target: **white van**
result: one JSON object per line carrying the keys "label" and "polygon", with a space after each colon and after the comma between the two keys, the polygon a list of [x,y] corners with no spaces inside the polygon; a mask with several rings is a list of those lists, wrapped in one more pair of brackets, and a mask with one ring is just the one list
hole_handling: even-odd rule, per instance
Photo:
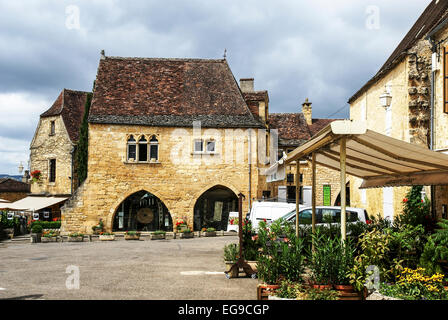
{"label": "white van", "polygon": [[292,210],[295,210],[296,206],[296,203],[276,202],[259,202],[257,201],[252,204],[252,207],[248,217],[252,224],[252,227],[256,230],[258,229],[258,225],[260,221],[266,220],[268,223],[274,220],[278,219],[286,214]]}

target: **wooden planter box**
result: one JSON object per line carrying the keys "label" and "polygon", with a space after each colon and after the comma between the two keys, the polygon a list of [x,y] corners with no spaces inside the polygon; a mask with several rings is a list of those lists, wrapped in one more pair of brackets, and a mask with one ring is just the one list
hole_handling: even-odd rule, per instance
{"label": "wooden planter box", "polygon": [[115,239],[115,235],[99,235],[99,240],[102,241],[114,241]]}
{"label": "wooden planter box", "polygon": [[83,242],[84,237],[83,236],[71,237],[69,236],[68,238],[68,242]]}
{"label": "wooden planter box", "polygon": [[257,287],[257,300],[269,300],[269,298],[268,297],[274,293],[279,287],[279,285],[274,285],[258,284]]}
{"label": "wooden planter box", "polygon": [[150,234],[150,240],[164,240],[165,238],[165,234]]}
{"label": "wooden planter box", "polygon": [[194,237],[194,233],[192,232],[188,232],[190,233],[177,233],[176,238],[184,239],[188,238],[192,238]]}
{"label": "wooden planter box", "polygon": [[124,238],[126,240],[138,240],[140,239],[140,235],[125,235]]}
{"label": "wooden planter box", "polygon": [[216,237],[217,234],[216,231],[208,232],[204,231],[206,232],[202,232],[202,235],[205,237]]}
{"label": "wooden planter box", "polygon": [[57,242],[57,237],[41,237],[41,242],[44,243]]}

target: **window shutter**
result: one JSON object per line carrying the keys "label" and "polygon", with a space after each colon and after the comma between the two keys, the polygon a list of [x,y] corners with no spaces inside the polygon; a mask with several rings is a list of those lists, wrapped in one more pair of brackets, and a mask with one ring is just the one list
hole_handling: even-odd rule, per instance
{"label": "window shutter", "polygon": [[444,47],[443,52],[443,98],[444,100],[443,105],[443,109],[445,113],[448,113],[448,52],[447,47]]}

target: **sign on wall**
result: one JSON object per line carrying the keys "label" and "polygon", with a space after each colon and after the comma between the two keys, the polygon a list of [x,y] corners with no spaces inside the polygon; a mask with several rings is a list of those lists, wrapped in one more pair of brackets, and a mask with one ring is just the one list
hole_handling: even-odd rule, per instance
{"label": "sign on wall", "polygon": [[33,213],[33,220],[39,220],[39,213]]}
{"label": "sign on wall", "polygon": [[331,206],[331,186],[329,185],[324,185],[323,188],[323,205],[326,206]]}

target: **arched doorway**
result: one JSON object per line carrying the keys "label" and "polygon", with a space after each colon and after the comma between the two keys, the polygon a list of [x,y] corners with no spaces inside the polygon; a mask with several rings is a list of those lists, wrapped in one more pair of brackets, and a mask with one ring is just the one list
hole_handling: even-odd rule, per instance
{"label": "arched doorway", "polygon": [[229,212],[238,211],[238,199],[234,192],[228,188],[223,186],[215,186],[203,193],[198,199],[194,207],[194,230],[198,231],[204,228],[212,227],[218,230],[227,230]]}
{"label": "arched doorway", "polygon": [[118,207],[114,215],[113,224],[113,231],[154,231],[159,230],[172,231],[173,225],[171,216],[167,208],[161,200],[154,195],[146,191],[139,191],[126,198]]}

